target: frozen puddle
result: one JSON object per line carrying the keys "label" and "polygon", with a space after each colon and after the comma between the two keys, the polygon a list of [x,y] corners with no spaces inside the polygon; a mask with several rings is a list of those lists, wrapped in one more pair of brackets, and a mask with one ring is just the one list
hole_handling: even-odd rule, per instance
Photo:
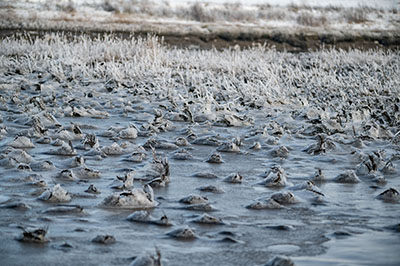
{"label": "frozen puddle", "polygon": [[301,247],[294,245],[287,244],[283,244],[281,245],[273,245],[268,247],[267,250],[274,253],[281,254],[288,254],[293,253],[301,249],[299,248]]}

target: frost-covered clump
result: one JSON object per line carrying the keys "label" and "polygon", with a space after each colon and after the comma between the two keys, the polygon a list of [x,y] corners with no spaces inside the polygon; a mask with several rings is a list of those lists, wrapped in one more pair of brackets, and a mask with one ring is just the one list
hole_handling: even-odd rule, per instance
{"label": "frost-covered clump", "polygon": [[71,201],[71,196],[68,191],[67,191],[62,188],[61,187],[59,183],[52,188],[45,191],[40,195],[38,199],[41,200],[45,201],[58,203],[67,202]]}
{"label": "frost-covered clump", "polygon": [[265,198],[267,199],[262,199],[255,201],[252,203],[246,206],[246,208],[251,209],[259,210],[264,209],[279,209],[284,207],[277,201],[271,198]]}
{"label": "frost-covered clump", "polygon": [[40,243],[45,243],[49,241],[49,239],[45,237],[48,231],[48,230],[44,228],[39,228],[28,230],[27,230],[23,228],[23,232],[20,236],[16,237],[16,240],[23,242]]}
{"label": "frost-covered clump", "polygon": [[356,174],[355,171],[351,170],[348,170],[343,173],[339,174],[335,179],[336,182],[341,183],[345,183],[352,184],[359,183],[360,181],[360,180]]}
{"label": "frost-covered clump", "polygon": [[187,204],[194,204],[207,203],[208,201],[208,199],[206,197],[198,195],[192,194],[191,195],[184,197],[179,200],[179,202]]}
{"label": "frost-covered clump", "polygon": [[393,202],[398,202],[400,199],[400,192],[393,188],[390,188],[386,190],[378,195],[377,198],[384,201]]}
{"label": "frost-covered clump", "polygon": [[259,184],[264,186],[269,187],[279,188],[287,186],[289,184],[287,180],[286,175],[283,168],[279,167],[272,167],[266,174],[264,180],[258,183]]}
{"label": "frost-covered clump", "polygon": [[289,258],[285,256],[279,256],[281,255],[277,256],[276,256],[269,260],[265,266],[293,266],[295,265],[293,261]]}
{"label": "frost-covered clump", "polygon": [[57,149],[51,150],[45,153],[52,155],[72,156],[78,155],[70,140],[67,143],[61,140],[60,141],[60,145],[61,147]]}
{"label": "frost-covered clump", "polygon": [[162,265],[161,260],[161,254],[160,250],[156,249],[156,256],[154,255],[149,254],[145,254],[135,257],[135,258],[131,263],[129,266],[160,266]]}
{"label": "frost-covered clump", "polygon": [[280,204],[294,204],[299,202],[299,199],[292,193],[288,191],[283,191],[285,192],[278,192],[271,195],[271,198]]}
{"label": "frost-covered clump", "polygon": [[114,193],[111,195],[105,198],[101,204],[102,206],[107,207],[133,208],[138,209],[144,209],[156,207],[157,203],[154,198],[154,194],[151,186],[147,185],[143,188],[136,188],[132,190],[118,193]]}
{"label": "frost-covered clump", "polygon": [[29,138],[24,136],[17,136],[9,145],[14,148],[34,148],[35,146]]}
{"label": "frost-covered clump", "polygon": [[160,218],[158,219],[153,217],[148,211],[144,210],[138,210],[129,215],[127,218],[128,221],[132,221],[135,222],[153,224],[163,226],[171,226],[172,224],[169,220],[167,216],[165,214]]}

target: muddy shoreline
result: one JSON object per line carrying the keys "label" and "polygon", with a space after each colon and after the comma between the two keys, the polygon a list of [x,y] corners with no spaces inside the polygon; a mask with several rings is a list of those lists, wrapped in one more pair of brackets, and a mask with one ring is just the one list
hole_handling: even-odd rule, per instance
{"label": "muddy shoreline", "polygon": [[400,46],[400,37],[396,34],[385,33],[365,34],[344,34],[340,36],[333,33],[327,33],[321,34],[306,32],[301,32],[291,33],[279,31],[274,31],[269,33],[255,34],[251,32],[241,32],[233,33],[228,31],[211,34],[203,34],[195,32],[191,33],[159,32],[149,31],[145,30],[141,31],[110,30],[88,29],[79,30],[73,29],[51,29],[29,28],[31,29],[2,28],[0,31],[0,40],[15,35],[28,35],[33,38],[42,37],[49,33],[59,33],[73,38],[75,36],[88,36],[94,38],[110,34],[118,38],[124,39],[128,39],[132,37],[145,37],[149,35],[155,35],[162,39],[163,43],[171,47],[195,49],[212,49],[214,48],[218,50],[235,47],[246,48],[256,45],[264,45],[275,48],[277,51],[298,52],[316,51],[325,48],[332,49],[330,48],[347,50],[351,49],[368,50],[372,49],[395,50],[399,50]]}

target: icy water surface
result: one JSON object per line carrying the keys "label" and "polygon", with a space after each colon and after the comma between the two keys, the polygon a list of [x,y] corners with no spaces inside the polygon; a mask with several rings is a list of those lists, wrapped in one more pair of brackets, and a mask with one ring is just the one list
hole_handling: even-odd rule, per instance
{"label": "icy water surface", "polygon": [[[182,86],[177,76],[188,74],[172,66],[175,90],[168,93],[162,88],[143,78],[139,69],[130,78],[104,79],[95,61],[91,79],[68,77],[73,65],[64,68],[64,77],[56,76],[40,64],[40,59],[24,70],[24,61],[18,66],[11,63],[18,55],[7,53],[3,45],[3,51],[10,63],[3,63],[1,75],[0,148],[0,265],[129,265],[136,256],[161,254],[161,262],[166,265],[262,265],[278,254],[288,256],[298,265],[399,265],[399,161],[398,95],[391,86],[388,97],[364,93],[354,110],[347,94],[329,108],[321,108],[327,101],[314,101],[315,94],[299,92],[309,103],[282,100],[287,98],[262,92],[260,87],[251,92],[252,100],[236,91],[233,84],[271,86],[272,82],[258,83],[261,73],[229,73],[222,71],[225,82],[210,75],[206,90],[200,83]],[[387,77],[377,88],[383,92],[390,79],[396,84],[400,78],[385,68]],[[169,52],[150,45],[141,56],[148,57]],[[130,217],[133,212],[146,209],[150,215],[145,222]],[[303,55],[303,63],[320,60],[316,54]],[[360,109],[369,101],[379,100],[383,104]],[[356,72],[349,82],[361,82],[362,72]],[[113,60],[108,66],[109,73],[115,73],[112,67],[121,67]],[[222,163],[209,162],[218,159],[214,152],[222,157]],[[214,221],[206,220],[204,214],[214,216]],[[44,236],[36,230],[41,228],[48,232]],[[302,69],[307,80],[309,67]],[[392,187],[392,194],[380,194]],[[201,196],[190,202],[189,195]],[[96,189],[85,193],[92,183]],[[157,73],[149,64],[148,73]],[[63,65],[50,57],[47,61]],[[198,51],[199,60],[207,60]],[[310,79],[310,87],[319,81]],[[168,71],[161,67],[162,77]],[[171,65],[175,58],[167,57]],[[342,107],[353,114],[347,115]],[[249,77],[244,83],[242,75]]]}

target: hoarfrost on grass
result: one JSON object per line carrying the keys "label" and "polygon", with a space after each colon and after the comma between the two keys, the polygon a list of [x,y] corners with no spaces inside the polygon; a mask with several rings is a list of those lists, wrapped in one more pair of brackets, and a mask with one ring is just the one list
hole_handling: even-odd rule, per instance
{"label": "hoarfrost on grass", "polygon": [[[398,96],[400,88],[399,69],[399,53],[394,51],[363,51],[355,50],[347,51],[323,50],[310,54],[306,53],[294,54],[279,52],[264,46],[255,46],[247,50],[229,49],[219,52],[212,50],[199,51],[180,49],[170,49],[162,45],[162,41],[155,37],[120,40],[109,36],[92,40],[86,37],[77,37],[71,41],[62,35],[50,34],[41,39],[22,39],[4,38],[0,44],[0,67],[2,72],[19,70],[23,74],[38,72],[55,76],[59,81],[68,80],[72,82],[68,90],[76,90],[82,82],[101,86],[113,80],[115,89],[126,88],[133,93],[146,95],[158,92],[160,96],[175,99],[184,98],[195,103],[193,113],[205,113],[222,107],[222,103],[227,105],[225,109],[237,102],[249,107],[260,107],[264,104],[293,103],[307,105],[312,101],[321,103],[333,97],[338,98],[356,97],[360,99],[369,95]],[[20,76],[14,76],[10,82],[18,80]]]}

